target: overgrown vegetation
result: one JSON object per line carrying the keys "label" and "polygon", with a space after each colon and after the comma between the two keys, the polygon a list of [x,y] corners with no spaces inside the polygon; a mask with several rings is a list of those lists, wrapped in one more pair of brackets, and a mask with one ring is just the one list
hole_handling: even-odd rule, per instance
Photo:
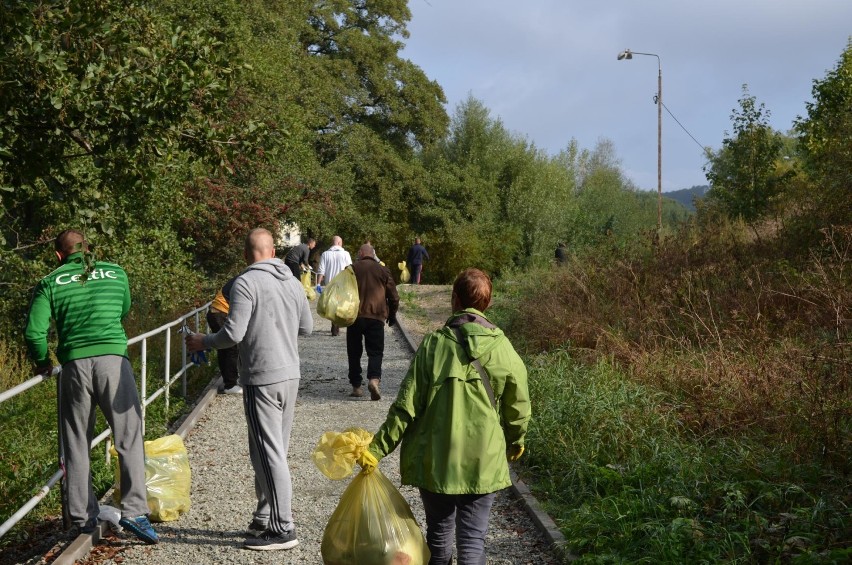
{"label": "overgrown vegetation", "polygon": [[703,226],[699,220],[658,245],[575,258],[563,269],[528,274],[502,291],[513,306],[500,311],[513,338],[534,356],[531,375],[537,416],[531,437],[529,466],[538,492],[549,501],[573,547],[593,561],[650,558],[653,562],[744,561],[763,562],[807,557],[819,562],[843,561],[852,540],[852,465],[852,347],[848,338],[852,300],[852,232],[847,228],[826,229],[823,242],[798,262],[752,239],[746,226],[726,223]]}
{"label": "overgrown vegetation", "polygon": [[852,305],[852,183],[847,169],[850,154],[852,42],[833,71],[814,83],[814,101],[796,125],[798,137],[780,136],[766,126],[760,105],[746,93],[733,117],[736,132],[710,161],[708,201],[691,220],[660,238],[639,238],[577,251],[565,268],[516,273],[501,284],[497,313],[515,342],[529,354],[535,418],[529,437],[528,479],[555,517],[581,562],[750,562],[841,563],[852,559]]}

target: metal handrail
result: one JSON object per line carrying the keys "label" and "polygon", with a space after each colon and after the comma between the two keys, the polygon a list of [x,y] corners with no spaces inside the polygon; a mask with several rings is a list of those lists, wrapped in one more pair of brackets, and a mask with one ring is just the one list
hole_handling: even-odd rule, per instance
{"label": "metal handrail", "polygon": [[[186,377],[188,368],[193,366],[193,362],[188,363],[186,346],[182,339],[182,366],[172,375],[170,370],[171,360],[171,330],[176,327],[182,327],[192,317],[196,331],[200,328],[200,313],[208,309],[210,302],[185,314],[173,321],[128,340],[128,347],[141,342],[141,368],[140,373],[142,418],[144,434],[146,407],[163,394],[167,413],[169,408],[170,387],[178,378],[182,378],[182,393],[185,397],[187,388]],[[165,358],[164,385],[147,397],[147,351],[148,339],[165,333]],[[64,464],[60,460],[58,469],[37,493],[0,526],[0,538],[4,535],[39,503],[56,483],[65,476]],[[21,384],[0,393],[0,404],[46,381],[58,373],[60,368],[56,367],[50,375],[37,375]],[[91,441],[91,450],[110,437],[111,431],[109,427]],[[110,460],[108,441],[105,451],[107,464]]]}

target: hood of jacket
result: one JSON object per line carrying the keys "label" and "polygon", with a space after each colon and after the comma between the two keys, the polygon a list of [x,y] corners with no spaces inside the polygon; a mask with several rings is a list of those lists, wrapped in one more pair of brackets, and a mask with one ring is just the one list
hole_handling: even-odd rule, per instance
{"label": "hood of jacket", "polygon": [[273,258],[254,263],[248,267],[244,272],[255,270],[263,271],[268,273],[280,280],[295,279],[290,269],[283,261],[277,258]]}
{"label": "hood of jacket", "polygon": [[458,337],[455,331],[456,326],[460,330],[461,336],[465,343],[461,344],[473,359],[478,359],[498,345],[504,337],[503,331],[490,322],[483,313],[473,308],[469,308],[454,313],[448,320],[445,326],[440,331],[454,341],[459,342]]}

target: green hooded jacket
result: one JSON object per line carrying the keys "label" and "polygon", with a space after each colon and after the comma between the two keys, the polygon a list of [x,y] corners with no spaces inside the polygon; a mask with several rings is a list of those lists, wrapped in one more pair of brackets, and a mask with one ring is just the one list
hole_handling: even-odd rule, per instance
{"label": "green hooded jacket", "polygon": [[[391,452],[402,442],[400,466],[402,483],[442,494],[487,494],[511,485],[506,452],[507,446],[523,446],[528,423],[531,415],[526,368],[506,336],[474,308],[454,313],[444,327],[426,336],[417,351],[385,422],[374,436],[369,449],[378,460]],[[489,376],[498,409],[493,407],[479,375],[465,349],[478,359]],[[466,343],[464,349],[451,326],[457,324]]]}

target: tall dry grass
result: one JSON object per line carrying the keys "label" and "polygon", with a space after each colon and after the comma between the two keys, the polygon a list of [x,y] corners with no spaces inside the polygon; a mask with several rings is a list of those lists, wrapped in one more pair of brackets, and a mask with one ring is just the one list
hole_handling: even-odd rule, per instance
{"label": "tall dry grass", "polygon": [[752,238],[743,226],[721,222],[713,226],[692,224],[662,241],[625,249],[605,249],[573,258],[565,268],[529,277],[528,299],[520,300],[508,328],[534,352],[567,346],[577,355],[590,359],[611,358],[639,381],[672,393],[677,398],[681,421],[700,436],[759,436],[788,447],[794,460],[825,463],[846,474],[852,469],[852,344],[850,334],[852,299],[852,227],[834,227],[823,230],[823,242],[802,255],[785,254],[783,242]]}

